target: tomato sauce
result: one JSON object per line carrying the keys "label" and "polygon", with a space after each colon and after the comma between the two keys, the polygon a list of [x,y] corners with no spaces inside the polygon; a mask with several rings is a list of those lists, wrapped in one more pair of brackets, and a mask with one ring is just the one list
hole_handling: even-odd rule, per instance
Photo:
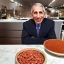
{"label": "tomato sauce", "polygon": [[50,50],[51,51],[59,53],[63,53],[64,55],[64,41],[55,39],[51,39],[46,41],[45,41],[44,45],[46,49]]}

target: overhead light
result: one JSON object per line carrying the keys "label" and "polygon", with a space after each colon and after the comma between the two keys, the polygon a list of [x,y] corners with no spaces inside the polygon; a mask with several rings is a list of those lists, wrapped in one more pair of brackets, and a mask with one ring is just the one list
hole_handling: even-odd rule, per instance
{"label": "overhead light", "polygon": [[14,2],[14,0],[9,0],[12,2]]}
{"label": "overhead light", "polygon": [[63,5],[64,7],[64,4]]}
{"label": "overhead light", "polygon": [[52,0],[49,5],[49,6],[56,1],[54,0]]}
{"label": "overhead light", "polygon": [[47,9],[47,7],[44,8]]}
{"label": "overhead light", "polygon": [[23,6],[22,3],[21,6]]}
{"label": "overhead light", "polygon": [[54,13],[55,12],[54,8],[52,11],[51,9],[51,13]]}
{"label": "overhead light", "polygon": [[18,3],[19,6],[22,6],[22,4]]}
{"label": "overhead light", "polygon": [[15,4],[18,4],[16,1]]}
{"label": "overhead light", "polygon": [[14,2],[16,6],[23,6],[23,5],[17,2]]}

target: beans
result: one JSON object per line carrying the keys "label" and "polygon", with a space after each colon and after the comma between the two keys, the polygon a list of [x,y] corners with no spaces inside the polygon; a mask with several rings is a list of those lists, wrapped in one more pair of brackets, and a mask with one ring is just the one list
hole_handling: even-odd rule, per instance
{"label": "beans", "polygon": [[40,52],[36,50],[25,50],[21,52],[20,52],[17,57],[17,59],[20,64],[43,64],[45,60],[45,59],[44,55]]}

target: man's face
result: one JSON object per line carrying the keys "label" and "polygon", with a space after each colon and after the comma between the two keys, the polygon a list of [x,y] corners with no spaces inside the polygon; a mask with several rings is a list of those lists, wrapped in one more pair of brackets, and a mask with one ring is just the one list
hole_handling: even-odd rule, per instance
{"label": "man's face", "polygon": [[40,24],[43,20],[45,16],[45,14],[42,8],[43,7],[34,6],[33,9],[33,11],[31,15],[32,15],[32,17],[34,20],[36,24]]}

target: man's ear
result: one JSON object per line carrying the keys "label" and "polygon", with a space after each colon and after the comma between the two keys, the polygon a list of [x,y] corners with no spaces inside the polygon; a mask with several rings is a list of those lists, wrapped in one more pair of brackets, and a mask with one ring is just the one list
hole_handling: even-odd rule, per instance
{"label": "man's ear", "polygon": [[31,12],[30,14],[31,18],[33,18],[33,14]]}
{"label": "man's ear", "polygon": [[44,18],[46,18],[46,13],[44,13]]}

